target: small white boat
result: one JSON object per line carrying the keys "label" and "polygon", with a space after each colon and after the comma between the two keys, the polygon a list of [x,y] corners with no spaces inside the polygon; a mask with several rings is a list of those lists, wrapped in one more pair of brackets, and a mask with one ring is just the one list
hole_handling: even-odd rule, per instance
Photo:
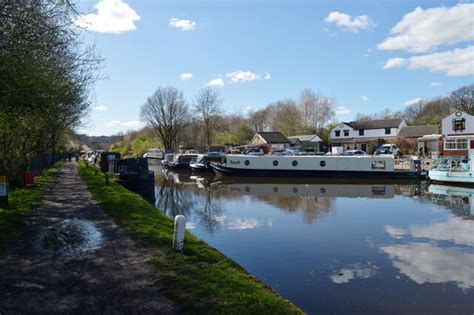
{"label": "small white boat", "polygon": [[159,149],[155,148],[151,148],[153,149],[149,149],[143,156],[144,158],[153,159],[163,159],[164,157],[164,152]]}
{"label": "small white boat", "polygon": [[452,183],[469,184],[474,184],[473,168],[473,164],[471,159],[467,158],[457,157],[448,157],[444,158],[440,158],[433,160],[431,168],[428,173],[428,176],[431,181],[438,182]]}

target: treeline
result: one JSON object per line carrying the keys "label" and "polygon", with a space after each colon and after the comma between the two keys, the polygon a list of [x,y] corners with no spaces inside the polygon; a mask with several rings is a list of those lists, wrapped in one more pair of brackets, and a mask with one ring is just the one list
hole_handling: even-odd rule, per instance
{"label": "treeline", "polygon": [[450,93],[430,99],[421,99],[409,105],[402,111],[392,111],[388,109],[377,113],[367,114],[357,113],[355,116],[355,120],[368,120],[392,118],[403,118],[408,125],[436,125],[440,124],[442,119],[452,113],[453,111],[458,110],[474,115],[474,84],[463,86]]}
{"label": "treeline", "polygon": [[93,74],[101,62],[93,54],[91,49],[83,49],[77,33],[72,24],[76,11],[74,4],[68,1],[14,0],[0,0],[0,162],[0,173],[6,173],[12,185],[21,185],[29,162],[37,156],[48,152],[54,154],[64,135],[78,125],[89,108],[89,89],[97,77]]}
{"label": "treeline", "polygon": [[188,147],[231,144],[243,144],[248,143],[256,132],[272,130],[281,132],[287,136],[311,133],[315,133],[327,139],[331,125],[335,117],[335,99],[326,97],[309,89],[303,90],[297,99],[284,99],[269,104],[263,109],[240,114],[224,114],[222,107],[223,100],[218,90],[210,88],[206,88],[198,92],[191,101],[187,101],[181,91],[172,87],[160,87],[147,99],[141,110],[141,117],[148,125],[141,130],[129,132],[123,136],[123,140],[112,145],[111,149],[126,154],[143,154],[149,147],[160,147],[170,151],[175,150],[179,147]]}
{"label": "treeline", "polygon": [[[270,103],[265,108],[243,114],[223,114],[222,107],[222,98],[217,90],[205,89],[199,92],[191,102],[186,101],[182,92],[172,87],[158,88],[142,107],[142,119],[147,122],[148,126],[138,131],[131,131],[126,134],[120,134],[121,140],[114,143],[110,149],[126,154],[142,154],[152,147],[166,148],[170,150],[175,150],[179,147],[190,147],[211,145],[242,144],[249,142],[255,133],[259,131],[280,131],[286,136],[317,133],[323,140],[330,141],[330,130],[336,125],[335,116],[335,108],[336,100],[316,93],[310,89],[303,90],[298,98],[281,100]],[[448,115],[455,110],[461,110],[474,115],[474,85],[470,84],[462,87],[448,94],[430,99],[421,100],[408,106],[403,111],[392,111],[387,109],[377,113],[369,114],[356,113],[354,120],[368,120],[394,118],[404,118],[408,125],[440,124],[442,118]]]}

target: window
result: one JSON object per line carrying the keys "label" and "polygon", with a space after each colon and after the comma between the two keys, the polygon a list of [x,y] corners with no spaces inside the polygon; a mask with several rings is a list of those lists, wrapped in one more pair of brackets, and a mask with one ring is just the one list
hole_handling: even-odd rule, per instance
{"label": "window", "polygon": [[454,118],[452,122],[453,122],[453,126],[452,129],[457,132],[457,131],[461,131],[465,130],[465,119],[463,118]]}
{"label": "window", "polygon": [[250,162],[249,160],[245,160],[244,164],[247,166],[251,163]]}
{"label": "window", "polygon": [[349,136],[349,130],[344,130],[344,136],[347,137]]}
{"label": "window", "polygon": [[467,143],[467,139],[446,139],[444,143],[444,149],[447,150],[465,150],[468,148]]}
{"label": "window", "polygon": [[295,168],[298,164],[298,163],[295,159],[292,163],[292,164]]}
{"label": "window", "polygon": [[385,161],[373,161],[372,164],[372,169],[385,169]]}
{"label": "window", "polygon": [[335,132],[335,136],[338,137],[340,137],[340,130],[336,130]]}
{"label": "window", "polygon": [[321,167],[325,167],[326,166],[326,162],[323,160],[324,161],[320,161],[320,165]]}
{"label": "window", "polygon": [[364,129],[360,129],[359,132],[359,136],[364,136]]}
{"label": "window", "polygon": [[385,128],[385,133],[386,135],[391,134],[391,128]]}
{"label": "window", "polygon": [[274,166],[277,166],[278,165],[278,161],[276,160],[274,160],[273,163]]}

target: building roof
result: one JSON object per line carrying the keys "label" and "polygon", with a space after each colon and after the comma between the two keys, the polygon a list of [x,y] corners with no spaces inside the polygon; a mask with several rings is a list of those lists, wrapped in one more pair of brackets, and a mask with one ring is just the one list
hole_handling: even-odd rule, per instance
{"label": "building roof", "polygon": [[439,129],[438,125],[422,125],[418,126],[410,126],[401,128],[398,135],[399,137],[412,138],[417,138],[422,137],[425,135],[430,135],[437,134],[439,133]]}
{"label": "building roof", "polygon": [[298,139],[302,142],[321,142],[322,140],[315,134],[311,135],[305,135],[289,136],[288,138],[291,142],[292,140],[293,139]]}
{"label": "building roof", "polygon": [[282,133],[278,132],[258,132],[257,134],[261,136],[265,141],[267,143],[290,143],[290,142]]}
{"label": "building roof", "polygon": [[355,121],[344,123],[348,125],[351,127],[356,130],[363,129],[372,129],[393,128],[397,128],[401,125],[402,119],[381,119],[377,120]]}

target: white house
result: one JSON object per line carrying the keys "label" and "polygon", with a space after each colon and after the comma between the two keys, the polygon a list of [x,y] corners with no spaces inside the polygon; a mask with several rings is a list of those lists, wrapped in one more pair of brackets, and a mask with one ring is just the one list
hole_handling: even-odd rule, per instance
{"label": "white house", "polygon": [[443,141],[443,155],[448,156],[469,156],[474,155],[474,116],[468,114],[461,111],[457,111],[442,119],[441,128],[442,134],[444,138]]}
{"label": "white house", "polygon": [[331,136],[333,151],[343,151],[357,149],[364,151],[371,154],[380,145],[397,137],[401,128],[406,127],[406,122],[402,119],[381,119],[379,120],[356,121],[348,122],[342,122],[332,129]]}

